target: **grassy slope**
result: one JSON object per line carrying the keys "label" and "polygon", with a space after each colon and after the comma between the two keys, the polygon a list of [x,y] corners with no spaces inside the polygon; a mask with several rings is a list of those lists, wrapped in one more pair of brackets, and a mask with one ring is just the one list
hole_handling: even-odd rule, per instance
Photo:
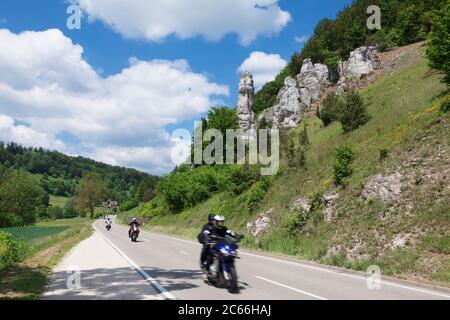
{"label": "grassy slope", "polygon": [[64,209],[67,202],[68,202],[69,198],[65,197],[57,196],[52,196],[54,195],[50,196],[50,205],[62,208]]}
{"label": "grassy slope", "polygon": [[[392,206],[376,201],[363,202],[358,197],[367,178],[377,173],[392,173],[403,167],[402,163],[414,155],[428,159],[438,148],[448,155],[443,159],[431,159],[431,166],[440,170],[440,166],[448,166],[449,115],[441,116],[437,110],[446,93],[446,87],[439,81],[441,77],[429,71],[424,54],[424,49],[415,49],[404,56],[400,67],[394,74],[384,76],[363,90],[372,119],[367,125],[345,136],[338,123],[324,129],[317,118],[307,119],[311,146],[307,154],[307,170],[283,168],[283,174],[279,176],[256,212],[250,212],[245,206],[246,193],[236,198],[224,193],[216,195],[201,205],[175,216],[161,215],[153,216],[149,227],[154,231],[194,237],[210,211],[222,213],[228,217],[230,227],[244,233],[247,222],[255,219],[261,213],[273,207],[273,225],[270,232],[258,242],[251,238],[245,242],[247,247],[286,254],[330,264],[363,270],[370,264],[379,264],[386,274],[433,281],[446,285],[450,284],[449,233],[449,196],[442,187],[438,190],[430,190],[433,186],[417,184],[407,188],[402,202]],[[294,235],[287,233],[282,226],[289,204],[300,197],[311,198],[316,193],[339,192],[340,197],[336,204],[334,221],[330,223],[309,221],[306,227]],[[336,145],[349,144],[353,146],[357,155],[354,165],[354,172],[348,188],[340,191],[333,186],[333,168]],[[403,249],[393,250],[385,249],[395,236],[409,233],[416,235]],[[379,155],[382,148],[388,148],[391,154],[387,160],[380,162]],[[349,259],[348,252],[356,254],[356,258]],[[414,169],[404,175],[413,174],[420,169]],[[141,210],[147,212],[148,203]],[[330,254],[330,248],[339,248]]]}
{"label": "grassy slope", "polygon": [[6,270],[0,272],[0,299],[38,299],[45,289],[47,283],[47,279],[52,269],[64,256],[71,249],[82,240],[86,238],[91,234],[90,220],[78,218],[76,219],[61,220],[39,223],[34,226],[22,228],[0,229],[2,231],[8,232],[12,234],[15,240],[23,241],[30,246],[30,251],[26,260],[19,264]]}

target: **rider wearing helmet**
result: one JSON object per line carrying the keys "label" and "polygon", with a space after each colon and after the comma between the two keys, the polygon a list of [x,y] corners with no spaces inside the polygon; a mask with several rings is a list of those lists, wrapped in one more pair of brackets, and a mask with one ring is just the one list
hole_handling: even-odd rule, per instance
{"label": "rider wearing helmet", "polygon": [[202,270],[206,271],[208,268],[210,264],[210,245],[207,244],[207,241],[212,234],[213,234],[215,227],[215,221],[214,219],[216,215],[212,213],[208,215],[208,223],[204,225],[201,232],[198,236],[198,240],[203,246],[201,254],[201,266]]}
{"label": "rider wearing helmet", "polygon": [[[131,233],[134,226],[135,226],[139,228],[140,224],[138,223],[136,218],[133,218],[131,222],[129,224],[130,227],[129,232],[129,236],[131,239]],[[139,229],[138,231],[139,234]]]}
{"label": "rider wearing helmet", "polygon": [[226,220],[224,216],[216,215],[214,218],[214,229],[213,236],[221,238],[228,236],[235,238],[239,238],[239,236],[233,231],[228,229],[225,225]]}

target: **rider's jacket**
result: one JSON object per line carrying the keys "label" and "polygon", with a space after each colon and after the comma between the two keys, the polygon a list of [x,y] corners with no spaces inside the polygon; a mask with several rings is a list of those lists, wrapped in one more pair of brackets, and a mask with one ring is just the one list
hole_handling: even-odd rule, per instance
{"label": "rider's jacket", "polygon": [[138,222],[136,221],[137,222],[132,222],[128,225],[131,227],[135,226],[139,227],[140,226]]}
{"label": "rider's jacket", "polygon": [[220,228],[214,227],[212,234],[213,236],[223,238],[226,236],[231,236],[229,237],[237,238],[238,236],[235,232],[225,227]]}

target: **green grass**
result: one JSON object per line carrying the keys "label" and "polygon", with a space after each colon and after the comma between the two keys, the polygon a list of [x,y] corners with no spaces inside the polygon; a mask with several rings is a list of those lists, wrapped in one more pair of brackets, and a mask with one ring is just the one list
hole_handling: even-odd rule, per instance
{"label": "green grass", "polygon": [[70,198],[65,197],[55,196],[51,195],[53,196],[50,196],[50,205],[62,208],[64,209],[65,206],[69,199]]}
{"label": "green grass", "polygon": [[90,221],[87,219],[76,218],[78,219],[63,220],[39,223],[35,226],[20,228],[6,229],[0,229],[3,231],[11,232],[16,239],[26,242],[29,246],[28,255],[26,259],[20,263],[0,272],[0,299],[39,299],[48,284],[48,278],[54,266],[64,257],[67,252],[82,240],[86,238],[91,234]]}
{"label": "green grass", "polygon": [[[391,215],[389,224],[379,219],[381,214],[393,208],[382,202],[375,200],[364,202],[359,197],[363,186],[368,177],[378,173],[392,172],[401,169],[408,150],[422,150],[434,155],[437,146],[445,152],[448,148],[450,134],[448,128],[449,116],[440,114],[439,109],[449,90],[440,82],[441,76],[430,71],[422,48],[416,48],[403,56],[400,68],[391,75],[385,75],[360,92],[368,103],[368,109],[371,119],[366,125],[348,134],[344,134],[340,124],[336,123],[325,128],[316,116],[305,120],[308,125],[310,145],[306,157],[306,169],[288,168],[286,159],[282,159],[282,174],[274,180],[273,185],[254,211],[250,211],[245,204],[249,192],[237,197],[226,193],[217,194],[202,204],[176,215],[167,214],[164,210],[156,210],[147,204],[136,209],[132,214],[152,212],[148,228],[154,231],[184,236],[193,238],[197,233],[211,211],[226,215],[230,228],[246,234],[246,224],[268,209],[273,208],[273,225],[269,233],[257,242],[250,235],[244,243],[246,247],[285,254],[329,264],[361,270],[374,263],[381,265],[386,274],[397,275],[419,273],[429,280],[447,279],[448,275],[440,266],[434,274],[431,267],[420,266],[420,258],[426,258],[435,253],[448,254],[448,237],[429,238],[424,245],[417,244],[417,248],[409,243],[405,249],[383,252],[382,245],[399,234],[407,231],[413,233],[419,228],[450,231],[449,200],[440,201],[445,186],[435,185],[436,191],[424,191],[419,185],[408,191],[412,196],[413,208],[408,218],[401,216],[409,208],[400,206]],[[304,228],[294,235],[287,233],[283,226],[284,217],[288,214],[288,205],[300,197],[312,199],[316,193],[324,193],[339,192],[340,197],[336,206],[334,223],[309,221]],[[352,165],[354,172],[346,189],[338,189],[333,184],[333,165],[335,161],[335,148],[340,145],[353,145],[356,158]],[[361,251],[369,257],[363,261],[349,261],[345,254],[339,253],[326,257],[327,250],[334,245],[340,245],[344,250],[354,247],[355,236],[366,245]],[[389,156],[380,162],[380,152],[383,148],[389,150]],[[421,141],[422,137],[431,137],[425,142]]]}
{"label": "green grass", "polygon": [[27,244],[31,245],[47,237],[54,236],[59,234],[71,228],[72,226],[77,224],[81,221],[85,221],[85,219],[78,218],[74,219],[58,220],[38,223],[32,226],[12,228],[4,228],[0,229],[0,231],[6,232],[12,235],[14,240],[23,242]]}

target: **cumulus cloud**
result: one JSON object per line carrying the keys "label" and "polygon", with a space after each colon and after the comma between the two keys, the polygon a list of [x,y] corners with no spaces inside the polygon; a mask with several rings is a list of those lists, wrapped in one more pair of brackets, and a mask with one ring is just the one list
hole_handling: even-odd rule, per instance
{"label": "cumulus cloud", "polygon": [[241,73],[247,71],[253,74],[256,89],[260,89],[266,83],[274,80],[281,70],[286,67],[287,63],[280,55],[276,54],[269,54],[262,52],[257,51],[252,53],[251,53],[249,57],[242,63],[238,70]]}
{"label": "cumulus cloud", "polygon": [[134,163],[130,160],[126,160],[120,155],[127,153],[131,157],[135,154],[145,154],[149,156],[146,166],[141,162],[140,166],[151,172],[153,164],[159,168],[168,168],[153,162],[155,158],[161,158],[160,152],[166,152],[166,160],[169,153],[166,149],[172,142],[164,127],[197,117],[212,106],[221,102],[220,98],[229,95],[228,87],[211,82],[205,75],[193,72],[186,60],[171,61],[163,60],[142,61],[136,58],[130,59],[130,66],[118,73],[105,77],[101,76],[83,58],[83,48],[75,44],[60,31],[55,29],[39,32],[27,32],[16,34],[4,29],[0,29],[0,109],[0,113],[14,119],[21,119],[30,124],[29,128],[20,128],[43,134],[49,138],[47,146],[60,148],[60,145],[51,143],[60,132],[68,132],[80,141],[80,150],[92,150],[91,154],[83,154],[100,160],[107,159],[108,163],[125,165]]}
{"label": "cumulus cloud", "polygon": [[174,35],[181,39],[185,39],[198,36],[202,36],[208,40],[216,41],[231,33],[237,34],[244,45],[250,43],[260,35],[270,36],[279,32],[288,24],[291,19],[289,12],[282,10],[278,4],[279,0],[192,0],[188,1],[146,0],[71,0],[79,4],[89,17],[90,21],[100,20],[127,38],[141,38],[153,41],[161,41],[169,36]]}
{"label": "cumulus cloud", "polygon": [[7,142],[13,141],[22,145],[29,147],[40,147],[48,149],[65,149],[64,143],[53,136],[45,133],[38,132],[24,125],[17,125],[13,118],[2,114],[0,114],[0,140]]}

